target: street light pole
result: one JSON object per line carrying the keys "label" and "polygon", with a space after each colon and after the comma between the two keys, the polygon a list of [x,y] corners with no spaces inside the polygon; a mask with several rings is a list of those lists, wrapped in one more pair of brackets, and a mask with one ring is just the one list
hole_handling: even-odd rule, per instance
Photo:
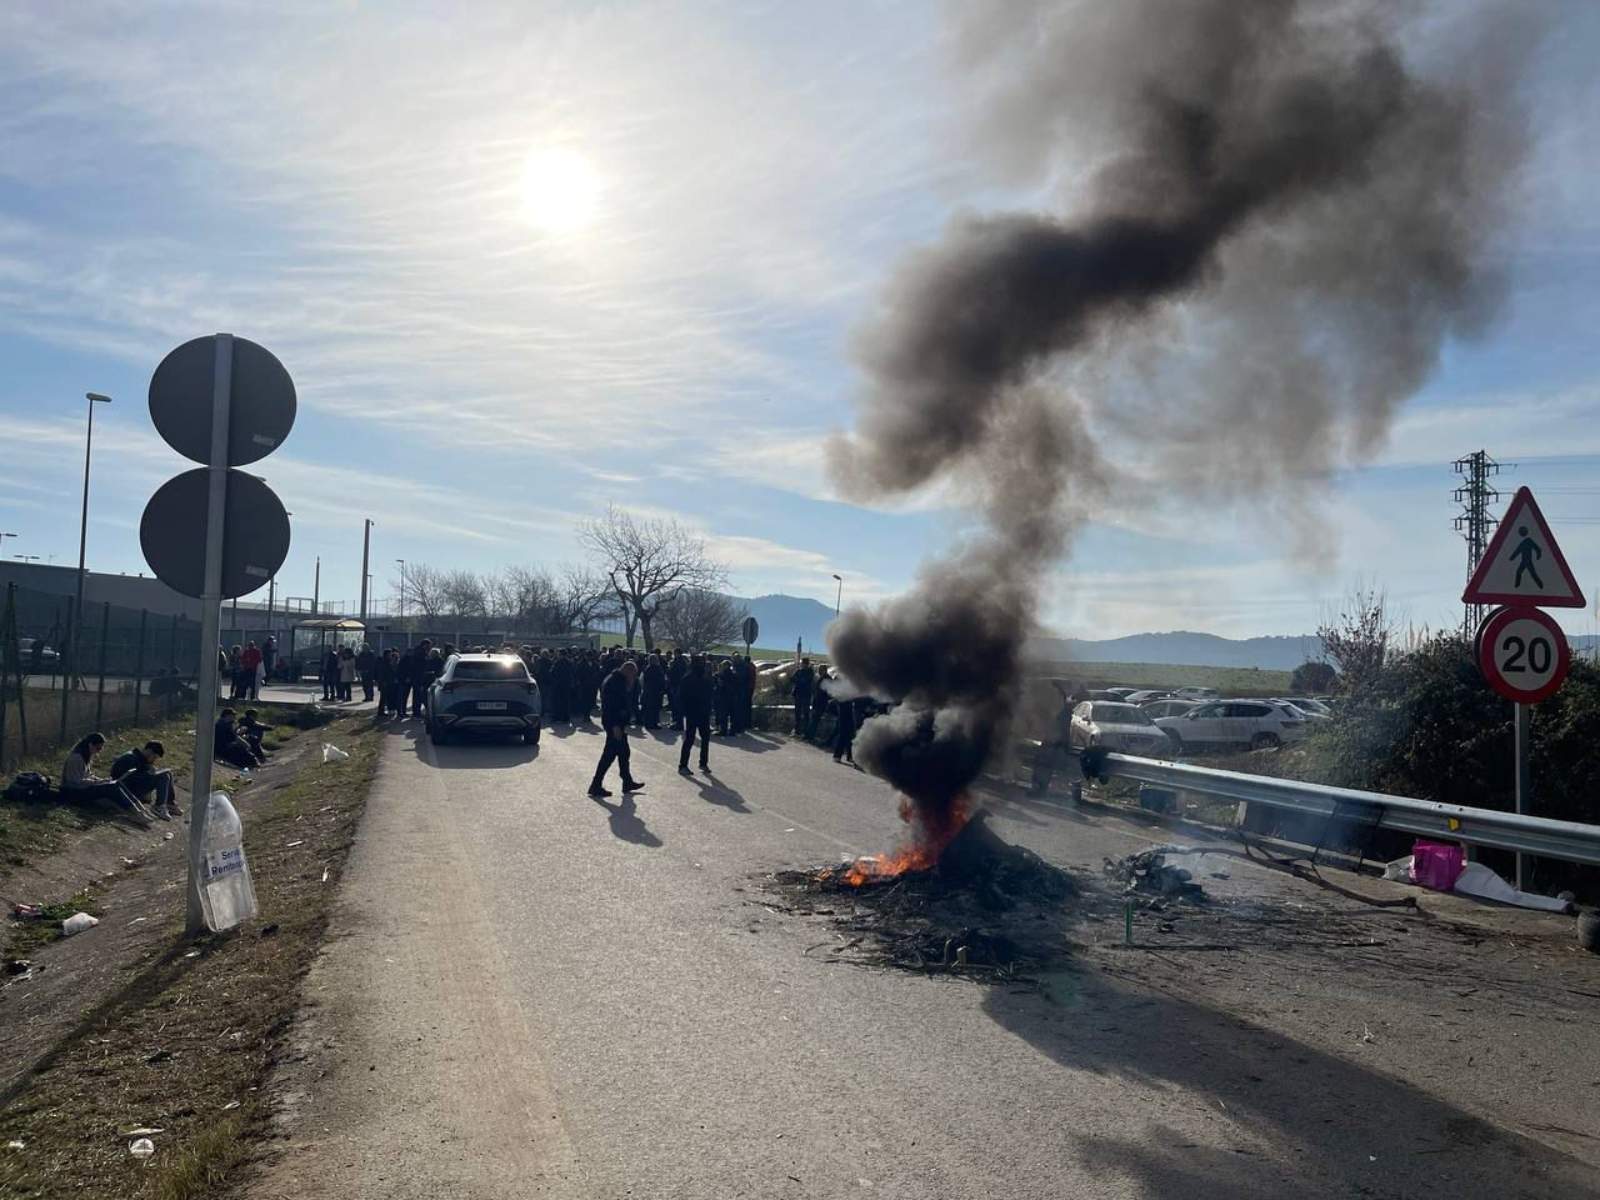
{"label": "street light pole", "polygon": [[370,533],[375,521],[369,518],[364,520],[363,552],[361,586],[360,617],[364,624],[368,618],[368,598]]}
{"label": "street light pole", "polygon": [[400,588],[398,600],[399,604],[399,618],[403,626],[405,615],[405,559],[395,559],[400,569]]}
{"label": "street light pole", "polygon": [[111,397],[89,391],[86,395],[88,408],[83,489],[80,523],[80,549],[76,593],[70,628],[70,649],[72,661],[69,676],[67,663],[63,663],[62,716],[62,728],[66,727],[70,678],[79,674],[82,618],[86,569],[86,543],[94,408],[97,403],[111,403]]}
{"label": "street light pole", "polygon": [[842,599],[842,577],[837,574],[831,575],[838,583],[836,598],[835,616],[836,618],[840,615],[840,611]]}
{"label": "street light pole", "polygon": [[314,590],[312,601],[312,616],[319,616],[320,589],[320,556],[318,556],[315,563]]}

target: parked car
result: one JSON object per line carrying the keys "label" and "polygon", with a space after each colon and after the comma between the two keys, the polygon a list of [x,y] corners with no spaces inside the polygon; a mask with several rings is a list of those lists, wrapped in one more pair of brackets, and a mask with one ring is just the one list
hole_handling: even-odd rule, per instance
{"label": "parked car", "polygon": [[1183,715],[1197,706],[1197,701],[1172,698],[1147,702],[1140,706],[1147,715],[1154,719]]}
{"label": "parked car", "polygon": [[1143,705],[1149,702],[1173,698],[1173,693],[1163,689],[1145,689],[1132,692],[1124,697],[1127,702]]}
{"label": "parked car", "polygon": [[1231,699],[1200,704],[1183,715],[1158,719],[1156,723],[1182,748],[1205,749],[1244,746],[1254,749],[1277,747],[1300,739],[1306,731],[1307,720],[1294,716],[1285,708],[1265,700],[1240,701]]}
{"label": "parked car", "polygon": [[1077,705],[1073,712],[1069,737],[1071,744],[1077,748],[1097,747],[1133,754],[1162,754],[1171,752],[1172,744],[1167,735],[1155,724],[1144,710],[1133,704],[1098,701],[1087,701]]}
{"label": "parked car", "polygon": [[1120,699],[1126,699],[1139,689],[1128,687],[1119,686],[1105,689],[1107,695],[1116,697]]}
{"label": "parked car", "polygon": [[1215,688],[1196,686],[1184,686],[1173,690],[1172,694],[1174,698],[1197,700],[1212,700],[1219,698],[1219,694]]}
{"label": "parked car", "polygon": [[1290,710],[1293,715],[1312,722],[1319,722],[1329,720],[1331,715],[1309,700],[1297,700],[1274,698],[1271,702],[1282,706]]}
{"label": "parked car", "polygon": [[1292,697],[1285,700],[1308,715],[1314,717],[1332,717],[1332,708],[1322,700],[1306,697],[1296,698]]}
{"label": "parked car", "polygon": [[23,670],[28,673],[48,671],[52,672],[59,669],[60,657],[58,651],[48,646],[40,644],[38,639],[30,638],[18,638],[18,650]]}
{"label": "parked car", "polygon": [[427,726],[431,742],[442,745],[457,733],[497,733],[519,735],[527,744],[538,745],[542,722],[542,703],[539,687],[520,657],[510,654],[473,653],[452,655],[427,694]]}

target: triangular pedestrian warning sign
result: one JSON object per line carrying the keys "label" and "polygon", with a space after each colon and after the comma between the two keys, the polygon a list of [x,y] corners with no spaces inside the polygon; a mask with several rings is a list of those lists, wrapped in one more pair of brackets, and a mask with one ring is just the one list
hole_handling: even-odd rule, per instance
{"label": "triangular pedestrian warning sign", "polygon": [[1585,607],[1587,601],[1527,486],[1519,488],[1463,594],[1463,603],[1552,607]]}

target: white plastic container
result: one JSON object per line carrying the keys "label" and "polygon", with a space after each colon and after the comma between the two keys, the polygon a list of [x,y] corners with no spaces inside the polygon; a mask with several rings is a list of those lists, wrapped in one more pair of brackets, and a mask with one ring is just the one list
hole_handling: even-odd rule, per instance
{"label": "white plastic container", "polygon": [[208,927],[215,932],[231,929],[257,913],[257,903],[242,842],[242,824],[227,795],[219,791],[210,794],[204,838],[204,877],[201,889],[202,908]]}

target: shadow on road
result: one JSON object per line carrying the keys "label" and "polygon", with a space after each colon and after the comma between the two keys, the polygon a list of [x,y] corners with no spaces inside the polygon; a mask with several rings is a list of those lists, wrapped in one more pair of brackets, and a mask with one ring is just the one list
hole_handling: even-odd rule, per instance
{"label": "shadow on road", "polygon": [[[1043,995],[992,991],[982,1005],[992,1019],[1067,1069],[1134,1082],[1148,1089],[1152,1113],[1169,1110],[1175,1098],[1239,1127],[1238,1144],[1232,1148],[1200,1146],[1178,1129],[1155,1129],[1135,1137],[1067,1132],[1087,1169],[1125,1175],[1141,1184],[1144,1195],[1195,1200],[1235,1200],[1238,1196],[1325,1195],[1405,1196],[1417,1178],[1427,1178],[1429,1192],[1440,1195],[1600,1197],[1588,1166],[1558,1150],[1505,1131],[1419,1089],[1225,1013],[1089,972],[1077,971],[1056,978],[1055,1002]],[[1445,1088],[1455,1067],[1443,1063],[1435,1078]],[[1261,1140],[1272,1143],[1272,1158],[1261,1156]]]}
{"label": "shadow on road", "polygon": [[533,761],[538,757],[540,748],[536,745],[525,745],[519,740],[515,742],[497,741],[485,738],[464,741],[449,745],[433,747],[435,763],[441,770],[482,769],[510,769]]}
{"label": "shadow on road", "polygon": [[752,811],[745,803],[742,794],[728,785],[715,779],[714,774],[709,781],[696,775],[692,780],[699,791],[701,799],[711,804],[726,808],[733,812],[748,813]]}
{"label": "shadow on road", "polygon": [[661,839],[648,829],[644,822],[637,814],[634,796],[626,793],[615,805],[600,797],[591,797],[592,801],[606,809],[612,834],[621,840],[649,848],[659,848],[663,846]]}

